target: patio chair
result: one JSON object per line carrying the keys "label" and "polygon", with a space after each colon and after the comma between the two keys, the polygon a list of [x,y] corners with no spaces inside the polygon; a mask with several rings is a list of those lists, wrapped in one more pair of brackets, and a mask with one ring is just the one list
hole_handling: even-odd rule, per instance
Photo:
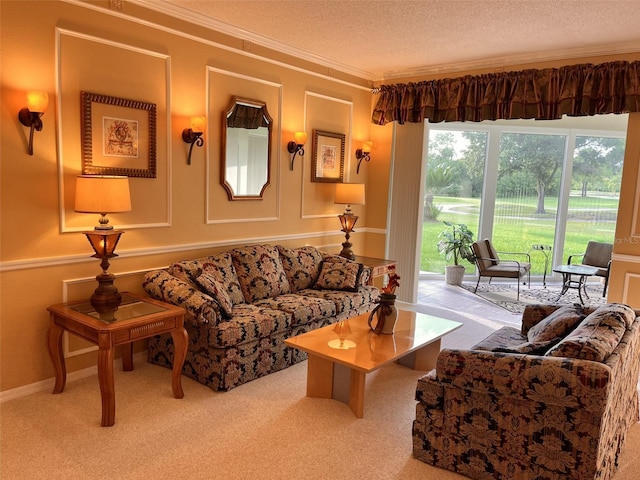
{"label": "patio chair", "polygon": [[[478,279],[475,291],[477,291],[481,277],[489,277],[489,284],[493,277],[508,278],[513,278],[517,279],[517,298],[519,301],[520,285],[520,280],[526,273],[528,282],[530,286],[530,273],[531,263],[529,254],[522,252],[497,252],[489,239],[485,239],[474,242],[472,246],[475,257],[475,261],[478,271]],[[529,261],[523,262],[515,260],[500,258],[499,254],[524,257]]]}
{"label": "patio chair", "polygon": [[[598,242],[594,241],[589,241],[586,248],[585,252],[581,254],[575,254],[569,255],[567,264],[573,264],[597,267],[598,271],[595,275],[604,278],[604,287],[602,296],[605,297],[608,285],[613,245],[609,243]],[[581,259],[581,262],[576,261],[573,259]]]}

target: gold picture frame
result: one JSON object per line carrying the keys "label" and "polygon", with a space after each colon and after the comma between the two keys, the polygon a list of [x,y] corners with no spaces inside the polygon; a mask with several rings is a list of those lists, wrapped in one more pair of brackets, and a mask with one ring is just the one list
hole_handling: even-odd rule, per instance
{"label": "gold picture frame", "polygon": [[317,130],[313,129],[312,156],[312,167],[311,182],[339,183],[343,181],[344,173],[345,149],[345,135],[341,134]]}
{"label": "gold picture frame", "polygon": [[118,175],[134,177],[156,178],[156,104],[82,91],[81,102],[82,173],[92,175]]}

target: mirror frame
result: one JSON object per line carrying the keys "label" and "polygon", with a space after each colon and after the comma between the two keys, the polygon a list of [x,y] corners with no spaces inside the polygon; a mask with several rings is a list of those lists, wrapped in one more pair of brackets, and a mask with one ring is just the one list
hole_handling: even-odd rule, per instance
{"label": "mirror frame", "polygon": [[[272,138],[273,134],[272,130],[273,124],[273,120],[268,111],[266,102],[235,96],[233,96],[229,105],[223,112],[222,119],[222,135],[221,150],[220,173],[220,182],[222,186],[226,191],[229,201],[242,200],[262,200],[266,189],[270,184],[271,162]],[[268,127],[267,162],[267,171],[266,180],[258,195],[238,195],[234,192],[232,186],[226,181],[226,160],[227,138],[227,120],[238,104],[240,104],[262,109],[264,117],[269,123]]]}

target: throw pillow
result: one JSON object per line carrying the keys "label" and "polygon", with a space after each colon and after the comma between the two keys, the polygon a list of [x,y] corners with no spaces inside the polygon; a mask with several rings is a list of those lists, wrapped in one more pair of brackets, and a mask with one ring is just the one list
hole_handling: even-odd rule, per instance
{"label": "throw pillow", "polygon": [[608,310],[612,305],[604,305],[597,309],[583,320],[577,328],[555,346],[548,351],[545,355],[557,357],[565,357],[603,362],[616,348],[626,331],[626,321],[617,309]]}
{"label": "throw pillow", "polygon": [[214,275],[208,273],[204,273],[193,280],[201,287],[201,288],[217,302],[220,307],[223,314],[228,318],[232,316],[233,303],[225,288],[224,284],[215,278]]}
{"label": "throw pillow", "polygon": [[362,269],[362,264],[351,262],[332,262],[323,261],[319,276],[313,288],[320,289],[350,291],[354,292],[358,290],[359,279]]}
{"label": "throw pillow", "polygon": [[223,284],[228,295],[234,305],[245,303],[245,300],[231,256],[230,252],[224,252],[216,255],[207,257],[201,260],[201,271],[196,275],[191,275],[195,278],[202,273],[212,274],[217,280]]}
{"label": "throw pillow", "polygon": [[559,339],[563,337],[577,325],[585,316],[581,304],[562,306],[536,324],[531,327],[527,333],[528,341],[534,343],[540,343],[555,339]]}
{"label": "throw pillow", "polygon": [[322,256],[321,252],[314,247],[308,246],[292,249],[277,245],[281,260],[292,292],[296,292],[300,290],[310,288],[318,278]]}
{"label": "throw pillow", "polygon": [[291,289],[277,247],[270,245],[253,245],[242,248],[235,249],[231,251],[233,263],[245,300],[250,303],[284,294],[290,293]]}

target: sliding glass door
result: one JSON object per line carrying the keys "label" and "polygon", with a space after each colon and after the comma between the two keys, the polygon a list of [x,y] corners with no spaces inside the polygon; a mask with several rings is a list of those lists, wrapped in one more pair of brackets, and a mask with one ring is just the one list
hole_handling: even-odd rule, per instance
{"label": "sliding glass door", "polygon": [[[429,135],[425,189],[421,264],[421,277],[443,274],[446,261],[437,251],[438,233],[445,229],[444,220],[467,225],[477,238],[491,238],[497,250],[531,253],[532,275],[548,274],[552,264],[565,263],[568,254],[583,253],[589,239],[613,243],[621,178],[626,127],[610,131],[595,131],[572,128],[554,128],[553,122],[544,122],[544,128],[511,122],[500,125],[492,124],[440,124],[427,126]],[[466,273],[473,273],[476,268],[466,263]],[[541,251],[539,245],[544,245],[547,250]]]}

